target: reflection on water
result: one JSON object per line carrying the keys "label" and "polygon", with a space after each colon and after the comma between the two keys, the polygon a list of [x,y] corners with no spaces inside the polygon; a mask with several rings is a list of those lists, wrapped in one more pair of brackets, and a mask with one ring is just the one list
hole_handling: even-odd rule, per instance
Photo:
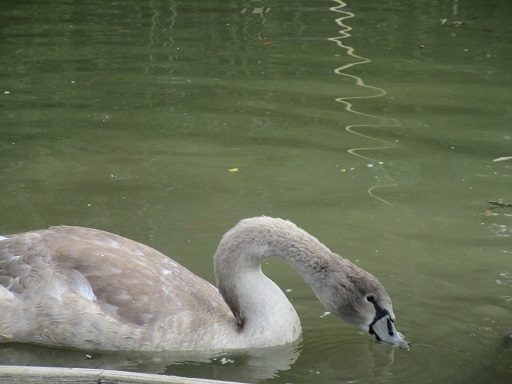
{"label": "reflection on water", "polygon": [[501,208],[498,208],[492,211],[488,211],[484,220],[484,223],[487,224],[490,230],[495,236],[500,237],[512,237],[512,209],[509,208],[507,213],[502,207],[502,212],[497,211]]}
{"label": "reflection on water", "polygon": [[203,351],[193,352],[112,352],[78,351],[19,344],[5,344],[0,347],[0,360],[3,365],[40,366],[70,367],[100,369],[123,370],[129,371],[195,377],[214,378],[219,380],[251,382],[277,377],[280,371],[288,371],[297,359],[299,355],[298,345],[292,345],[253,350],[208,353]]}
{"label": "reflection on water", "polygon": [[339,253],[378,276],[392,298],[398,327],[414,345],[411,350],[392,349],[327,315],[310,290],[288,266],[270,263],[266,272],[287,291],[303,322],[303,343],[283,350],[225,353],[214,356],[148,355],[73,352],[30,346],[0,345],[0,363],[111,368],[246,381],[333,383],[356,381],[369,383],[392,382],[509,383],[512,373],[510,349],[512,216],[507,206],[489,210],[487,201],[511,202],[510,67],[512,2],[479,1],[423,2],[380,1],[320,3],[314,0],[254,1],[231,0],[96,2],[24,2],[5,0],[1,6],[0,100],[4,113],[0,114],[0,227],[0,233],[13,233],[64,223],[102,228],[148,244],[169,255],[209,281],[213,281],[211,257],[222,234],[240,218],[262,214],[290,218]]}
{"label": "reflection on water", "polygon": [[[344,10],[347,4],[342,1],[336,1],[339,5],[330,9],[342,15],[336,19],[336,23],[344,29],[339,31],[340,37],[329,38],[329,40],[334,42],[345,51],[349,57],[356,59],[356,61],[344,65],[335,69],[334,72],[339,75],[353,79],[358,86],[370,91],[370,95],[360,96],[347,96],[337,97],[335,100],[343,105],[346,110],[354,114],[379,121],[377,123],[353,124],[345,126],[345,130],[353,134],[369,140],[370,142],[377,142],[375,146],[352,148],[347,150],[348,153],[362,158],[371,162],[367,165],[374,168],[378,184],[368,188],[368,194],[374,198],[388,205],[393,205],[388,201],[381,197],[375,194],[375,190],[379,188],[393,187],[397,184],[388,173],[382,162],[367,155],[371,151],[377,151],[396,148],[394,143],[383,139],[377,135],[372,136],[360,132],[369,127],[376,128],[397,127],[401,125],[398,120],[370,114],[355,110],[353,104],[348,100],[364,100],[386,96],[387,94],[384,89],[365,84],[364,79],[346,72],[354,66],[370,63],[371,60],[356,54],[354,48],[345,44],[343,40],[350,39],[352,28],[345,23],[345,20],[355,17],[354,13]],[[366,153],[366,156],[360,153]]]}

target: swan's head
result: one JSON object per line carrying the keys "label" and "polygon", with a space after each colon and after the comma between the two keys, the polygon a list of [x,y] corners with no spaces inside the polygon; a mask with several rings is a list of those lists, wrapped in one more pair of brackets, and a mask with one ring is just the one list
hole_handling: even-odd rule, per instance
{"label": "swan's head", "polygon": [[406,341],[401,333],[395,329],[395,318],[390,297],[376,277],[345,259],[339,258],[340,268],[333,268],[324,281],[320,290],[317,294],[322,302],[330,311],[349,323],[354,325],[372,335],[375,339],[401,347],[409,348],[410,344]]}

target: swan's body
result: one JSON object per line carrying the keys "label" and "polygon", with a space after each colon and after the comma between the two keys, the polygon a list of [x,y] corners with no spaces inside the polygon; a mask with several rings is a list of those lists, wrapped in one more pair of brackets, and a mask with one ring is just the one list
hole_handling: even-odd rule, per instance
{"label": "swan's body", "polygon": [[262,347],[284,344],[296,340],[301,332],[300,322],[294,309],[282,291],[260,271],[261,261],[268,257],[279,256],[289,262],[310,284],[323,304],[332,312],[382,340],[399,345],[405,343],[393,326],[394,317],[389,296],[375,277],[332,252],[315,238],[288,221],[264,217],[243,220],[224,236],[214,257],[215,269],[219,290],[158,251],[134,241],[109,233],[88,228],[60,226],[38,231],[0,237],[0,342],[19,342],[97,350],[205,350]]}

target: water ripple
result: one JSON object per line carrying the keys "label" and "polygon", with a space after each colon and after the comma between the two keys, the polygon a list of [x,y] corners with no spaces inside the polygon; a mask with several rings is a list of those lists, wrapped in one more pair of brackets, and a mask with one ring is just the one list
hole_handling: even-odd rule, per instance
{"label": "water ripple", "polygon": [[345,44],[343,40],[351,37],[352,28],[345,24],[345,20],[355,17],[355,14],[346,10],[346,3],[340,0],[334,0],[338,5],[329,9],[342,15],[336,19],[336,23],[342,28],[339,32],[340,36],[327,39],[344,49],[349,56],[356,59],[356,61],[342,66],[335,69],[336,74],[353,79],[357,85],[373,92],[373,94],[368,96],[349,96],[339,97],[334,100],[344,105],[345,110],[356,115],[368,117],[372,119],[378,119],[379,123],[375,124],[355,124],[346,126],[344,129],[352,134],[380,143],[378,145],[366,147],[353,148],[346,151],[351,154],[372,162],[377,163],[377,165],[374,169],[380,174],[378,179],[385,182],[371,187],[368,190],[369,195],[388,205],[392,205],[390,202],[378,196],[373,191],[378,188],[397,186],[396,183],[385,170],[382,162],[372,157],[361,154],[360,152],[375,150],[391,149],[397,146],[392,142],[361,133],[359,129],[365,127],[396,127],[401,125],[398,120],[390,118],[368,114],[354,109],[353,105],[349,100],[378,98],[387,95],[386,91],[381,88],[368,85],[359,77],[345,72],[349,68],[371,62],[371,60],[356,54],[354,48]]}

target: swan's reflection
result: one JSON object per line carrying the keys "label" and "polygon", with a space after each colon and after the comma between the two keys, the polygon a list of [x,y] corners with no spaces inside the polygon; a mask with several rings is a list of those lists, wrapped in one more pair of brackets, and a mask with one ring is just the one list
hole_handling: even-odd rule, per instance
{"label": "swan's reflection", "polygon": [[172,352],[166,351],[156,352],[122,351],[108,352],[80,351],[23,344],[4,344],[0,346],[0,361],[3,365],[58,367],[65,367],[118,370],[136,372],[174,375],[186,377],[194,377],[234,381],[254,381],[273,378],[281,371],[288,371],[300,355],[299,346],[300,342],[296,342],[288,345],[276,347],[223,352],[192,351],[188,352]]}

